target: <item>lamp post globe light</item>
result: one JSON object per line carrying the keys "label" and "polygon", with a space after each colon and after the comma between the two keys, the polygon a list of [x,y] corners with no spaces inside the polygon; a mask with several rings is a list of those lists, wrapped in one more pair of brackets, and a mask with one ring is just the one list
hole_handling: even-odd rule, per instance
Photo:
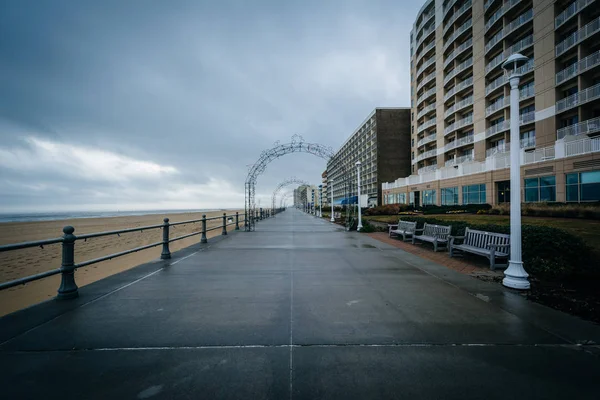
{"label": "lamp post globe light", "polygon": [[335,180],[331,179],[329,181],[331,188],[331,213],[330,222],[335,222],[334,215],[334,196],[333,185],[334,181]]}
{"label": "lamp post globe light", "polygon": [[357,231],[359,231],[363,228],[362,224],[361,213],[361,208],[360,201],[361,193],[360,184],[361,186],[360,177],[360,172],[361,162],[357,160],[356,164],[357,168],[357,192],[358,214],[358,220]]}
{"label": "lamp post globe light", "polygon": [[515,53],[509,57],[502,65],[503,68],[508,75],[508,79],[510,86],[510,257],[508,267],[504,273],[503,285],[510,288],[525,290],[530,288],[530,284],[528,280],[528,275],[523,266],[521,249],[522,245],[521,228],[521,201],[520,188],[521,184],[520,163],[519,98],[519,85],[521,74],[517,69],[528,61],[528,57]]}

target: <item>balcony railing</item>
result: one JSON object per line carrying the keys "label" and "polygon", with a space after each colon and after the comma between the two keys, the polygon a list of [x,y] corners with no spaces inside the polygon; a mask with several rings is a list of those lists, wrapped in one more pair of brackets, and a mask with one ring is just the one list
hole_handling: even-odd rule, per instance
{"label": "balcony railing", "polygon": [[522,100],[531,97],[535,95],[535,89],[534,85],[530,85],[532,86],[527,86],[523,88],[519,89],[519,99]]}
{"label": "balcony railing", "polygon": [[586,89],[560,100],[556,104],[556,112],[558,113],[572,108],[596,99],[600,97],[600,83]]}
{"label": "balcony railing", "polygon": [[493,113],[503,108],[509,104],[509,103],[508,99],[504,97],[500,97],[485,109],[485,113],[486,117],[487,117]]}
{"label": "balcony railing", "polygon": [[453,15],[448,21],[445,26],[443,30],[443,35],[447,34],[446,33],[458,18],[471,8],[472,3],[471,0],[466,0],[463,4]]}
{"label": "balcony railing", "polygon": [[444,82],[443,83],[444,85],[457,75],[459,74],[468,68],[472,66],[473,62],[473,58],[471,56],[470,58],[466,60],[457,66],[449,75],[444,78]]}
{"label": "balcony railing", "polygon": [[462,119],[456,121],[446,128],[445,128],[444,132],[444,136],[445,136],[452,132],[465,126],[469,125],[473,123],[473,115],[469,115],[469,116]]}
{"label": "balcony railing", "polygon": [[422,35],[420,39],[417,42],[417,48],[419,47],[421,43],[423,43],[426,38],[433,32],[435,31],[435,24],[432,24],[428,29],[424,30]]}
{"label": "balcony railing", "polygon": [[528,164],[546,161],[551,160],[555,158],[555,146],[549,146],[542,148],[536,149],[533,151],[524,153],[524,157],[523,164]]}
{"label": "balcony railing", "polygon": [[458,111],[465,107],[466,107],[473,104],[473,97],[472,95],[456,103],[452,106],[445,112],[444,117],[446,118],[453,113]]}
{"label": "balcony railing", "polygon": [[417,58],[417,63],[422,59],[424,55],[426,55],[429,50],[435,47],[435,40],[434,40],[424,48],[419,54]]}
{"label": "balcony railing", "polygon": [[565,157],[573,156],[591,153],[600,151],[600,136],[595,138],[588,138],[565,143]]}
{"label": "balcony railing", "polygon": [[590,55],[560,71],[556,75],[556,86],[578,75],[599,65],[600,65],[600,49]]}
{"label": "balcony railing", "polygon": [[486,0],[484,4],[484,11],[485,11],[497,0]]}
{"label": "balcony railing", "polygon": [[421,126],[420,124],[417,130],[417,133],[419,133],[428,128],[436,124],[436,119],[434,118],[424,122]]}
{"label": "balcony railing", "polygon": [[467,162],[473,161],[475,159],[474,158],[473,154],[469,154],[465,155],[448,160],[445,162],[445,166],[452,166],[461,164]]}
{"label": "balcony railing", "polygon": [[488,41],[485,46],[485,53],[486,53],[509,34],[524,24],[532,20],[533,18],[533,9],[529,9],[529,10],[519,16],[512,21],[502,29]]}
{"label": "balcony railing", "polygon": [[420,111],[419,111],[417,115],[417,119],[418,119],[432,110],[434,110],[436,107],[436,103],[432,103],[424,108]]}
{"label": "balcony railing", "polygon": [[522,0],[510,0],[509,2],[505,4],[501,7],[493,14],[490,17],[486,23],[484,28],[484,32],[487,32],[492,25],[497,21],[509,10],[514,6],[520,2]]}
{"label": "balcony railing", "polygon": [[509,151],[509,146],[505,144],[500,144],[502,145],[498,145],[486,150],[486,157],[490,157],[499,154],[505,153]]}
{"label": "balcony railing", "polygon": [[560,56],[568,50],[597,32],[600,31],[600,17],[598,17],[577,31],[570,35],[556,46],[555,53],[556,57]]}
{"label": "balcony railing", "polygon": [[502,64],[510,55],[520,52],[524,49],[528,47],[533,45],[533,35],[530,35],[520,40],[499,54],[486,65],[485,70],[485,74],[487,74],[498,66]]}
{"label": "balcony railing", "polygon": [[572,3],[555,18],[555,29],[559,27],[586,7],[590,4],[596,0],[579,0]]}
{"label": "balcony railing", "polygon": [[449,143],[444,146],[444,152],[446,152],[465,145],[470,144],[474,142],[474,135],[471,134],[453,141]]}
{"label": "balcony railing", "polygon": [[422,79],[422,80],[417,87],[417,92],[424,86],[427,84],[436,77],[436,73],[434,70],[433,72]]}
{"label": "balcony railing", "polygon": [[[506,75],[502,74],[497,78],[488,85],[487,85],[485,90],[486,96],[492,92],[496,89],[506,84],[507,80]],[[517,69],[518,73],[522,75],[526,74],[534,69],[534,62],[531,58],[526,64]]]}
{"label": "balcony railing", "polygon": [[462,90],[473,85],[473,78],[472,76],[460,82],[447,92],[444,97],[444,102],[446,101],[456,93],[458,93]]}
{"label": "balcony railing", "polygon": [[417,74],[417,77],[427,68],[434,63],[435,63],[435,56],[432,56],[426,61],[421,66],[417,71],[416,76]]}
{"label": "balcony railing", "polygon": [[531,112],[524,113],[519,115],[519,119],[520,125],[522,125],[530,123],[535,122],[535,111],[531,111]]}
{"label": "balcony railing", "polygon": [[460,54],[470,47],[472,47],[472,38],[470,38],[464,42],[458,47],[453,50],[448,56],[444,62],[444,68]]}
{"label": "balcony railing", "polygon": [[449,36],[444,44],[443,48],[443,52],[444,51],[453,43],[455,39],[467,30],[471,28],[472,24],[472,18],[469,18],[466,22],[461,25],[454,33]]}
{"label": "balcony railing", "polygon": [[438,168],[437,164],[433,164],[435,165],[432,165],[420,168],[417,172],[419,175],[437,170]]}
{"label": "balcony railing", "polygon": [[425,99],[427,98],[436,92],[436,89],[437,88],[433,87],[422,94],[417,100],[417,106]]}
{"label": "balcony railing", "polygon": [[562,128],[557,130],[557,139],[562,139],[566,136],[574,136],[586,134],[590,134],[595,133],[600,131],[600,117],[596,117],[585,121]]}
{"label": "balcony railing", "polygon": [[508,120],[504,120],[504,121],[494,125],[486,129],[486,132],[485,137],[488,138],[499,133],[507,130],[510,129],[510,121]]}
{"label": "balcony railing", "polygon": [[450,0],[443,8],[443,12],[445,13],[453,7],[457,0]]}
{"label": "balcony railing", "polygon": [[431,17],[435,15],[435,8],[434,8],[428,13],[423,15],[423,17],[416,30],[417,32],[428,22]]}
{"label": "balcony railing", "polygon": [[422,153],[417,156],[416,161],[418,162],[424,159],[429,158],[435,156],[437,156],[437,149],[433,149]]}
{"label": "balcony railing", "polygon": [[423,145],[434,141],[437,139],[437,135],[435,133],[427,136],[426,136],[418,141],[417,143],[417,147],[419,147]]}

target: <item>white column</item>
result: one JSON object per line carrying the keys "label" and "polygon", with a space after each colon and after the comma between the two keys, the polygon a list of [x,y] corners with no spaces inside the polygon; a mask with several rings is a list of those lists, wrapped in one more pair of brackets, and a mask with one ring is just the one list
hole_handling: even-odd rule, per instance
{"label": "white column", "polygon": [[360,185],[361,187],[360,176],[360,170],[361,162],[357,160],[356,164],[357,168],[357,192],[358,214],[358,220],[357,231],[359,231],[363,228],[362,224],[361,213],[361,206],[360,202],[361,196],[361,190]]}
{"label": "white column", "polygon": [[330,222],[335,222],[334,215],[334,196],[333,179],[330,179],[329,182],[330,182],[331,190],[331,213]]}
{"label": "white column", "polygon": [[528,279],[528,275],[523,267],[521,247],[522,242],[521,233],[521,195],[520,191],[521,185],[520,162],[519,102],[519,87],[520,75],[513,73],[509,79],[511,89],[510,94],[510,189],[510,258],[508,267],[504,273],[503,285],[516,289],[529,289],[530,285]]}

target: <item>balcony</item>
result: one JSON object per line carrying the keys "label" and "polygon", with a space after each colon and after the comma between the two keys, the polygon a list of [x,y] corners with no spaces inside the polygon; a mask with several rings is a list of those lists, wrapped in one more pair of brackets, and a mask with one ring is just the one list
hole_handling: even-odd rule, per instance
{"label": "balcony", "polygon": [[487,9],[497,0],[486,0],[484,4],[484,12],[488,10]]}
{"label": "balcony", "polygon": [[523,125],[535,122],[535,111],[531,111],[531,112],[524,113],[519,115],[519,119],[520,125]]}
{"label": "balcony", "polygon": [[456,121],[446,128],[445,128],[444,132],[444,136],[445,136],[455,131],[473,123],[473,117],[474,116],[470,115],[469,116],[462,119]]}
{"label": "balcony", "polygon": [[458,165],[463,163],[470,162],[474,160],[474,158],[473,154],[469,154],[454,158],[446,161],[445,163],[445,167]]}
{"label": "balcony", "polygon": [[587,134],[592,134],[600,131],[600,117],[596,117],[585,121],[562,128],[557,130],[557,139],[562,139],[567,136],[575,136]]}
{"label": "balcony", "polygon": [[430,127],[435,125],[436,123],[436,119],[434,118],[424,122],[421,126],[420,124],[417,130],[417,133],[419,133]]}
{"label": "balcony", "polygon": [[432,56],[426,61],[421,66],[417,71],[416,73],[417,77],[427,68],[431,65],[435,63],[435,56]]}
{"label": "balcony", "polygon": [[453,61],[456,57],[467,49],[472,47],[472,38],[469,38],[468,40],[464,42],[458,47],[453,50],[448,56],[444,62],[444,68],[446,68],[449,63]]}
{"label": "balcony", "polygon": [[436,103],[432,103],[424,108],[420,111],[419,111],[417,115],[417,119],[425,115],[429,112],[436,109]]}
{"label": "balcony", "polygon": [[555,18],[555,29],[559,28],[562,25],[590,4],[596,0],[579,0],[572,3]]}
{"label": "balcony", "polygon": [[435,47],[435,40],[434,40],[429,44],[421,51],[417,57],[417,64],[428,52],[428,51]]}
{"label": "balcony", "polygon": [[505,4],[501,7],[493,14],[490,17],[486,23],[484,29],[484,33],[488,31],[493,24],[496,22],[508,11],[514,6],[520,2],[522,0],[511,0]]}
{"label": "balcony", "polygon": [[575,46],[586,39],[599,31],[600,31],[600,16],[586,25],[582,28],[570,35],[556,46],[555,51],[556,58],[561,55],[571,48]]}
{"label": "balcony", "polygon": [[432,73],[424,77],[417,87],[417,92],[423,87],[426,85],[436,77],[436,73],[434,70]]}
{"label": "balcony", "polygon": [[509,99],[502,96],[503,97],[500,97],[485,109],[485,113],[486,117],[505,107],[509,105]]}
{"label": "balcony", "polygon": [[596,67],[600,64],[600,50],[595,52],[590,55],[560,71],[556,75],[556,86],[584,72]]}
{"label": "balcony", "polygon": [[422,153],[417,156],[416,161],[417,162],[424,160],[424,159],[432,157],[437,156],[437,149],[433,149]]}
{"label": "balcony", "polygon": [[536,149],[533,151],[524,153],[524,158],[522,164],[528,164],[546,161],[550,160],[555,159],[555,146],[549,146],[542,148]]}
{"label": "balcony", "polygon": [[444,78],[444,80],[443,84],[445,85],[452,79],[457,75],[461,73],[468,68],[470,68],[473,64],[473,59],[471,56],[470,58],[466,60],[460,64],[448,75]]}
{"label": "balcony", "polygon": [[473,97],[472,95],[456,103],[447,110],[446,111],[444,115],[444,118],[446,118],[452,114],[459,111],[465,107],[469,106],[473,104]]}
{"label": "balcony", "polygon": [[417,172],[419,175],[437,170],[438,168],[437,164],[433,164],[435,165],[432,165],[420,168]]}
{"label": "balcony", "polygon": [[443,51],[447,51],[446,50],[454,41],[459,36],[466,31],[471,28],[472,24],[472,18],[470,18],[458,28],[457,29],[454,33],[449,36],[445,42],[443,47]]}
{"label": "balcony", "polygon": [[452,7],[453,7],[457,0],[451,0],[444,6],[443,11],[445,15]]}
{"label": "balcony", "polygon": [[432,24],[430,27],[423,31],[423,33],[421,37],[417,42],[416,47],[418,48],[425,40],[431,33],[435,31],[435,24]]}
{"label": "balcony", "polygon": [[446,23],[443,30],[443,35],[445,35],[450,28],[458,18],[471,8],[472,3],[471,0],[467,0],[463,4],[453,15]]}
{"label": "balcony", "polygon": [[433,94],[437,93],[436,92],[436,88],[434,87],[433,87],[422,94],[417,100],[417,106],[419,106],[421,102]]}
{"label": "balcony", "polygon": [[556,104],[556,113],[562,112],[586,103],[596,99],[600,98],[600,83],[586,89],[560,100]]}
{"label": "balcony", "polygon": [[531,97],[535,95],[535,88],[532,84],[531,86],[527,86],[523,88],[519,89],[519,100],[521,101]]}
{"label": "balcony", "polygon": [[494,125],[486,129],[485,136],[487,138],[491,137],[497,134],[505,131],[510,129],[510,121],[508,120],[504,120],[504,121]]}
{"label": "balcony", "polygon": [[600,136],[595,138],[588,138],[565,143],[565,157],[573,156],[592,153],[600,151]]}
{"label": "balcony", "polygon": [[533,35],[530,35],[520,40],[499,54],[486,65],[485,70],[486,75],[500,65],[512,54],[521,52],[524,49],[533,45]]}
{"label": "balcony", "polygon": [[460,93],[463,89],[470,87],[473,85],[473,78],[472,76],[460,82],[447,92],[444,96],[444,102],[445,102],[451,97],[456,94]]}
{"label": "balcony", "polygon": [[417,143],[417,147],[419,147],[426,144],[434,141],[437,139],[437,135],[435,133],[420,139]]}
{"label": "balcony", "polygon": [[471,134],[453,141],[449,143],[444,146],[444,152],[446,152],[462,146],[470,144],[474,142],[474,135]]}
{"label": "balcony", "polygon": [[490,50],[503,39],[512,32],[533,19],[533,11],[534,10],[530,9],[512,21],[502,29],[488,41],[485,46],[485,54]]}
{"label": "balcony", "polygon": [[491,157],[497,154],[501,154],[505,153],[509,151],[509,146],[505,144],[501,144],[490,148],[486,150],[486,158]]}
{"label": "balcony", "polygon": [[416,32],[419,32],[424,25],[429,21],[429,19],[435,15],[435,8],[434,8],[428,13],[423,15],[423,17],[421,21],[417,27]]}
{"label": "balcony", "polygon": [[531,148],[536,146],[536,140],[535,136],[532,137],[520,139],[520,148],[523,149]]}

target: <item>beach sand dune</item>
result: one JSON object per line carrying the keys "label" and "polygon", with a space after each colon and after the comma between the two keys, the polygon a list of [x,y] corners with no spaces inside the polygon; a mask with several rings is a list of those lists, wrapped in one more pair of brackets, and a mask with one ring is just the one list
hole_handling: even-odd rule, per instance
{"label": "beach sand dune", "polygon": [[[178,213],[176,214],[157,214],[134,216],[27,222],[10,222],[0,224],[0,244],[6,244],[54,238],[62,236],[63,227],[69,225],[75,227],[75,235],[153,225],[162,224],[163,218],[168,217],[171,223],[202,218],[202,213]],[[3,282],[61,267],[61,244],[0,253],[0,281]],[[75,259],[76,263],[162,241],[162,229],[153,229],[146,231],[96,238],[76,242]],[[0,315],[4,315],[54,297],[60,284],[60,276],[58,275],[5,290],[0,292]],[[79,287],[160,257],[162,245],[79,269],[75,274],[76,282]],[[189,224],[171,227],[170,238],[201,230],[201,222]],[[171,243],[169,248],[172,252],[199,242],[199,235]],[[207,228],[222,226],[222,219],[207,222]],[[208,238],[220,235],[222,230],[218,229],[206,233]],[[222,210],[217,212],[206,212],[207,218],[224,215]],[[240,221],[243,220],[243,210],[240,210]],[[228,226],[227,230],[233,230],[235,226]],[[227,211],[228,216],[236,211]]]}

